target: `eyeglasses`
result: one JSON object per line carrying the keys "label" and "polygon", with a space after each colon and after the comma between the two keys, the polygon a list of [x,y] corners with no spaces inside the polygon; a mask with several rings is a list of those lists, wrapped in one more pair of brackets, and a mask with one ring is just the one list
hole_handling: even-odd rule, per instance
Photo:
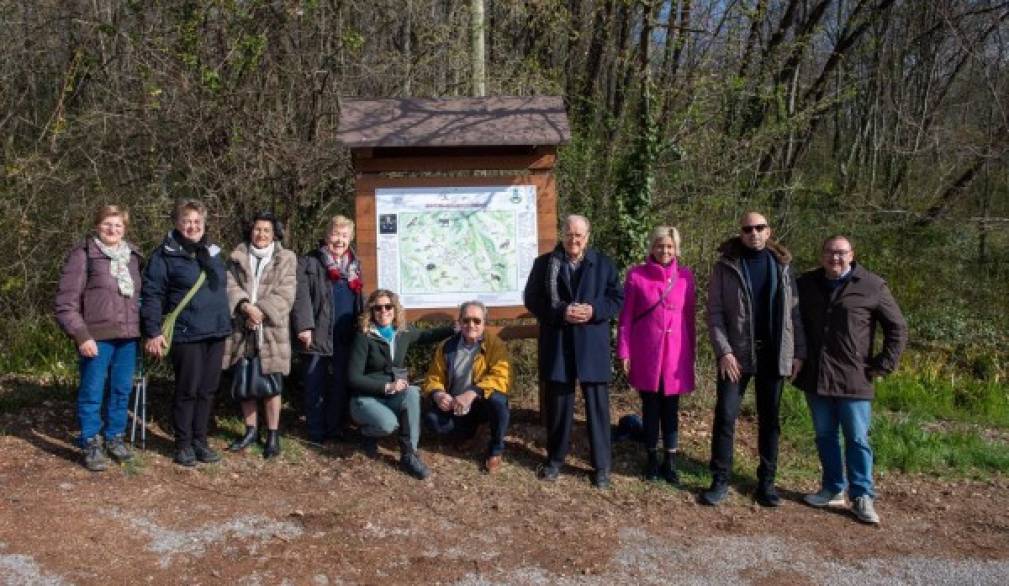
{"label": "eyeglasses", "polygon": [[391,311],[395,309],[395,306],[392,304],[376,304],[371,306],[372,311],[378,310],[385,311]]}
{"label": "eyeglasses", "polygon": [[762,232],[768,228],[768,224],[755,224],[757,225],[743,226],[741,227],[741,231],[746,234],[750,234],[754,232]]}
{"label": "eyeglasses", "polygon": [[822,254],[826,257],[831,258],[837,257],[838,258],[843,258],[850,254],[852,250],[824,250]]}
{"label": "eyeglasses", "polygon": [[461,319],[462,324],[482,325],[483,321],[481,318],[471,317],[466,317]]}

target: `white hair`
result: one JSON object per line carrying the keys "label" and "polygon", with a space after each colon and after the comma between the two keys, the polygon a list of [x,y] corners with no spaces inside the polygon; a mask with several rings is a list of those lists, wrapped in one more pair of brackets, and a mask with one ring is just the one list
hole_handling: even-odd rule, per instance
{"label": "white hair", "polygon": [[588,218],[582,215],[576,214],[571,214],[566,216],[564,226],[566,232],[568,227],[575,222],[580,222],[584,223],[587,232],[591,232],[591,224]]}

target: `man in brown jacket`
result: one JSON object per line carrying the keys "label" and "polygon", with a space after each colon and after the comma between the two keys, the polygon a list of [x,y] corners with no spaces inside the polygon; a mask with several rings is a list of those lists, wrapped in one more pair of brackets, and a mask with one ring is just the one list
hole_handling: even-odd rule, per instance
{"label": "man in brown jacket", "polygon": [[[894,370],[907,341],[907,326],[898,306],[883,279],[855,263],[852,245],[846,237],[838,235],[824,241],[821,253],[821,268],[804,273],[798,280],[800,306],[808,347],[808,356],[795,382],[805,393],[814,424],[817,448],[823,471],[820,492],[805,496],[805,502],[813,507],[843,506],[846,485],[854,514],[860,521],[878,525],[879,518],[873,506],[872,452],[868,439],[872,400],[874,396],[873,380]],[[874,353],[872,345],[877,324],[883,328],[884,341],[879,353]],[[838,435],[839,425],[846,439],[843,465]]]}
{"label": "man in brown jacket", "polygon": [[719,247],[720,257],[713,267],[708,289],[707,314],[709,334],[718,364],[717,398],[713,427],[710,469],[712,474],[712,486],[700,496],[701,503],[714,506],[726,498],[732,463],[734,427],[746,385],[753,378],[758,421],[758,447],[760,462],[757,471],[758,484],[755,497],[761,506],[776,507],[781,501],[774,487],[780,430],[779,415],[780,400],[784,379],[795,376],[805,356],[804,338],[788,250],[771,239],[772,231],[766,219],[760,213],[750,212],[741,217],[739,236],[729,239]]}

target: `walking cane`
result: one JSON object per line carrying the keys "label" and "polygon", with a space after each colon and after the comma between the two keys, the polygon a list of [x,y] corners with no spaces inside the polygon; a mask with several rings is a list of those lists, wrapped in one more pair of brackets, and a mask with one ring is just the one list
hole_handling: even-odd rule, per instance
{"label": "walking cane", "polygon": [[140,433],[141,449],[146,451],[146,423],[147,407],[148,403],[147,398],[147,376],[144,370],[144,362],[142,354],[138,360],[137,374],[134,383],[133,417],[131,426],[130,439],[131,446],[135,447],[138,418],[140,419]]}

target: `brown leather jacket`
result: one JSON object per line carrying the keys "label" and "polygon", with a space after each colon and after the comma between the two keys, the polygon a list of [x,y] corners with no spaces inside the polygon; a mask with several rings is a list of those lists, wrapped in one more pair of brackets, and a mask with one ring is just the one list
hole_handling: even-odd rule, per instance
{"label": "brown leather jacket", "polygon": [[[795,382],[800,389],[821,395],[857,399],[873,399],[872,374],[886,374],[895,370],[908,338],[908,328],[900,310],[883,279],[858,264],[854,264],[849,280],[832,293],[826,287],[826,279],[822,268],[806,272],[797,280],[800,298],[800,309],[805,330],[808,349],[807,359]],[[883,330],[883,344],[878,353],[872,351],[877,323]]]}

